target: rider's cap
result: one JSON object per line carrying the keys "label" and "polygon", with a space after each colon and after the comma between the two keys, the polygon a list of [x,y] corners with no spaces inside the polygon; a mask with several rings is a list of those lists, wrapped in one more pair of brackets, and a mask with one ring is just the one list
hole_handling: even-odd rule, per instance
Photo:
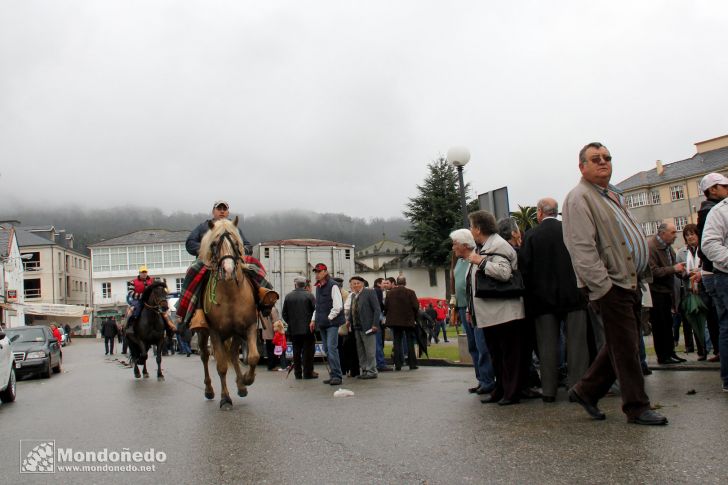
{"label": "rider's cap", "polygon": [[728,185],[728,179],[721,174],[717,173],[710,173],[703,177],[700,183],[700,190],[703,192],[716,185]]}
{"label": "rider's cap", "polygon": [[148,270],[146,266],[142,266],[139,268],[139,272],[141,273],[144,272],[148,272]]}
{"label": "rider's cap", "polygon": [[326,265],[322,263],[319,263],[314,267],[313,272],[326,271],[328,270]]}
{"label": "rider's cap", "polygon": [[218,206],[223,205],[227,211],[228,208],[229,210],[229,204],[227,201],[223,200],[218,200],[214,202],[213,209],[218,208]]}

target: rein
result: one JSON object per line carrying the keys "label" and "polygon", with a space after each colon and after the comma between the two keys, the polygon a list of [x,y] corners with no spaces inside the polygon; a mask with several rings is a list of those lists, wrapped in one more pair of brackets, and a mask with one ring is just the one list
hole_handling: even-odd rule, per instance
{"label": "rein", "polygon": [[[222,263],[227,259],[231,259],[233,263],[233,279],[239,284],[237,273],[237,268],[238,262],[243,262],[241,254],[230,233],[226,231],[220,237],[216,244],[212,245],[212,258],[215,263],[213,268],[218,279],[222,279],[224,270]],[[220,249],[224,241],[228,241],[233,253],[231,256],[230,254],[220,257]]]}

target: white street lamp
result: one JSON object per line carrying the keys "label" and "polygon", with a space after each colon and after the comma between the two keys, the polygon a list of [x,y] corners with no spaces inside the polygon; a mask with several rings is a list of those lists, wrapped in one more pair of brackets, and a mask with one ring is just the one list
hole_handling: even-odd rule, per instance
{"label": "white street lamp", "polygon": [[460,200],[463,219],[463,227],[465,228],[469,227],[465,196],[465,191],[463,177],[463,168],[470,160],[470,153],[467,148],[460,146],[456,146],[449,149],[447,155],[447,161],[453,165],[458,171],[460,190]]}

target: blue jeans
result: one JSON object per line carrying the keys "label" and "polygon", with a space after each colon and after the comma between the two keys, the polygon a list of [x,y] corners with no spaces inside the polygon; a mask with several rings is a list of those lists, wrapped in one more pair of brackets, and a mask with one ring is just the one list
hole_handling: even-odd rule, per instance
{"label": "blue jeans", "polygon": [[178,335],[177,339],[178,345],[178,353],[182,353],[189,354],[191,353],[191,349],[188,343],[182,338]]}
{"label": "blue jeans", "polygon": [[711,277],[703,278],[703,283],[708,293],[713,299],[718,315],[719,335],[718,348],[720,356],[720,375],[724,386],[728,386],[728,285],[728,275],[716,273]]}
{"label": "blue jeans", "polygon": [[481,388],[488,389],[493,388],[495,384],[494,379],[494,372],[490,356],[485,339],[485,335],[482,329],[472,327],[466,320],[466,308],[462,307],[458,307],[459,316],[463,327],[465,331],[468,343],[468,350],[474,364],[476,377]]}
{"label": "blue jeans", "polygon": [[330,378],[342,379],[342,373],[338,348],[338,326],[330,326],[323,328],[319,328],[322,339],[323,349],[326,354],[330,371]]}
{"label": "blue jeans", "polygon": [[376,335],[376,348],[375,353],[376,365],[377,369],[381,369],[387,367],[387,365],[384,354],[384,332],[382,331]]}

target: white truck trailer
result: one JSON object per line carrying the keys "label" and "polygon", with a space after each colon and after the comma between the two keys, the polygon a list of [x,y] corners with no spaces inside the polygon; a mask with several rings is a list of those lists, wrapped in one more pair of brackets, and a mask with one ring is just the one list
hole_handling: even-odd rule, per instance
{"label": "white truck trailer", "polygon": [[348,280],[355,274],[354,255],[354,246],[350,244],[314,239],[288,239],[263,242],[256,245],[253,250],[253,254],[262,262],[267,271],[267,279],[281,296],[277,306],[280,312],[286,294],[294,289],[294,277],[301,276],[311,280],[313,285],[315,281],[312,270],[316,264],[321,263],[326,265],[331,276],[342,278],[344,282],[344,287],[348,289]]}

